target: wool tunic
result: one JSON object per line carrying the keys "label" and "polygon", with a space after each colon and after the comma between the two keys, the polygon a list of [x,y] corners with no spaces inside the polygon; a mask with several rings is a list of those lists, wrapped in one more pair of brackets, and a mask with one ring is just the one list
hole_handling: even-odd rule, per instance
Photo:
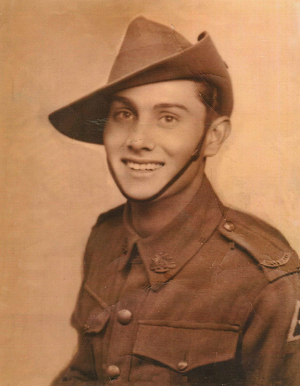
{"label": "wool tunic", "polygon": [[84,278],[72,319],[73,326],[77,329],[79,338],[78,351],[71,363],[52,384],[88,386],[117,385],[125,386],[234,385],[300,385],[300,312],[299,259],[282,235],[269,225],[252,216],[224,207],[214,192],[208,180],[205,176],[201,186],[192,201],[165,227],[149,237],[141,238],[130,226],[130,207],[128,203],[100,216],[91,233],[84,258]]}

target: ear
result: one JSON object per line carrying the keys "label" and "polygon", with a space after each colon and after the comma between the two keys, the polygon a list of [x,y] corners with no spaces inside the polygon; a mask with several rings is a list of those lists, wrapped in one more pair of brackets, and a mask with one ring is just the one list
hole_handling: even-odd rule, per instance
{"label": "ear", "polygon": [[222,116],[213,121],[210,126],[207,132],[204,147],[204,154],[203,152],[204,157],[209,157],[213,156],[217,154],[222,144],[228,137],[231,131],[231,125],[229,117],[225,116]]}

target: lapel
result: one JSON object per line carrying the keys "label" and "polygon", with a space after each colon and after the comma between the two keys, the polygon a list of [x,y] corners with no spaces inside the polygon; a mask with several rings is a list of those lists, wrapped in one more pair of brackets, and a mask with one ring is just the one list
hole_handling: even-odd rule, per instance
{"label": "lapel", "polygon": [[165,227],[160,231],[146,238],[140,238],[130,226],[128,217],[129,213],[128,206],[128,202],[125,208],[123,218],[126,235],[124,241],[123,255],[120,259],[118,269],[120,271],[124,269],[130,257],[133,246],[136,244],[139,253],[145,265],[149,278],[150,283],[153,289],[163,283],[169,280],[177,274],[196,254],[210,237],[224,216],[224,208],[213,190],[211,185],[206,176],[204,176],[203,181],[199,190],[189,204]]}

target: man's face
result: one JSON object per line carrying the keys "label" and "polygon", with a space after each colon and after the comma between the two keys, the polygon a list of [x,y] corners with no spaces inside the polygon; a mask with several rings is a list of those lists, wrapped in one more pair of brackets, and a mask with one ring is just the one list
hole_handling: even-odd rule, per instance
{"label": "man's face", "polygon": [[[203,134],[206,111],[205,107],[197,95],[197,89],[193,81],[185,80],[177,80],[144,85],[117,92],[113,97],[104,135],[104,143],[108,160],[119,184],[123,191],[128,197],[138,200],[145,200],[158,192],[182,169],[189,160]],[[203,156],[201,155],[174,184],[161,196],[164,197],[175,194],[191,185],[203,172]]]}

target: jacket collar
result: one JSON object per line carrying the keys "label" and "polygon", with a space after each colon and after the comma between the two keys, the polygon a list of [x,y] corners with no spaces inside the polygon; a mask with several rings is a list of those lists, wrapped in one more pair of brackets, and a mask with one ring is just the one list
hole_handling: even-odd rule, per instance
{"label": "jacket collar", "polygon": [[223,217],[224,208],[213,190],[211,185],[205,174],[202,183],[197,193],[186,207],[166,226],[158,232],[146,238],[141,238],[133,229],[129,223],[129,204],[127,203],[125,207],[123,219],[126,232],[126,237],[124,243],[124,254],[119,265],[119,270],[123,269],[129,260],[134,244],[136,244],[140,256],[143,261],[147,271],[152,288],[169,280],[180,271],[183,267],[200,249],[209,238],[217,227]]}

